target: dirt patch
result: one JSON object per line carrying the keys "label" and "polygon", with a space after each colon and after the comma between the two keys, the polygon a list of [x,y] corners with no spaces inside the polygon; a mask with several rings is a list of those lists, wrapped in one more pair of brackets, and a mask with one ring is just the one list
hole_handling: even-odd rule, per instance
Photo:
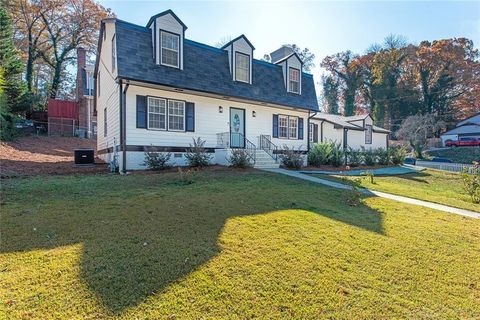
{"label": "dirt patch", "polygon": [[74,165],[74,150],[80,148],[91,148],[96,149],[96,141],[71,137],[45,137],[30,136],[19,138],[11,142],[0,142],[0,177],[5,178],[17,176],[47,175],[58,174],[78,174],[107,172],[107,166],[97,157],[95,166],[91,167],[79,167]]}

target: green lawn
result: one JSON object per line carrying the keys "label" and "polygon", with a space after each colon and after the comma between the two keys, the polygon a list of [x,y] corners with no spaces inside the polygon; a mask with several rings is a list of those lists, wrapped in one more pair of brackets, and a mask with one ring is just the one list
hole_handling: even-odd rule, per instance
{"label": "green lawn", "polygon": [[[437,203],[470,210],[480,212],[480,204],[476,204],[472,203],[471,198],[465,192],[463,188],[462,176],[458,174],[427,169],[422,172],[393,176],[378,176],[374,177],[374,184],[371,183],[367,177],[361,177],[361,185],[366,188],[370,189]],[[320,178],[329,180],[340,181],[340,176],[314,175]],[[343,177],[352,180],[359,178],[357,177],[347,177]]]}
{"label": "green lawn", "polygon": [[288,177],[253,171],[221,171],[196,173],[193,184],[185,185],[180,182],[177,173],[26,178],[2,181],[0,284],[0,319],[248,319],[252,318],[285,319],[476,319],[480,318],[480,221],[379,198],[365,198],[356,208],[345,205],[347,193]]}
{"label": "green lawn", "polygon": [[431,157],[437,157],[446,158],[458,163],[471,164],[475,161],[480,161],[480,147],[456,147],[458,148],[453,148],[431,151],[427,151],[426,154]]}

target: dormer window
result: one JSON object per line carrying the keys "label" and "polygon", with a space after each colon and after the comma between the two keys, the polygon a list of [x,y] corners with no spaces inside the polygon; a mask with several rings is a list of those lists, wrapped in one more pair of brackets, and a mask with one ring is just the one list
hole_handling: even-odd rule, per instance
{"label": "dormer window", "polygon": [[161,31],[160,39],[161,47],[161,64],[164,65],[179,68],[179,45],[180,39],[179,35],[164,31]]}
{"label": "dormer window", "polygon": [[298,94],[300,93],[300,70],[295,68],[289,68],[289,92],[295,93]]}
{"label": "dormer window", "polygon": [[236,77],[236,81],[239,81],[249,83],[250,73],[250,60],[248,55],[239,52],[235,52],[235,64],[236,68],[235,73]]}

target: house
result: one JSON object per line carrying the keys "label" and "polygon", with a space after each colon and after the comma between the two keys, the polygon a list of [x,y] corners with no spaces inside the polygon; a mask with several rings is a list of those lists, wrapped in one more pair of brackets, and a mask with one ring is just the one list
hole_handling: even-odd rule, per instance
{"label": "house", "polygon": [[[286,145],[305,155],[313,140],[308,137],[311,119],[320,117],[313,77],[303,71],[301,58],[289,48],[283,47],[271,53],[272,63],[252,58],[255,48],[245,35],[241,35],[218,49],[186,38],[187,27],[170,9],[151,17],[145,27],[113,18],[102,21],[99,39],[98,52],[94,73],[96,89],[94,96],[98,121],[97,148],[99,157],[108,162],[116,161],[121,171],[143,169],[144,151],[167,152],[174,154],[170,161],[177,165],[186,165],[185,153],[194,138],[198,137],[205,141],[206,151],[212,154],[211,163],[226,164],[226,159],[233,148],[245,148],[252,152],[256,167],[278,167],[277,156]],[[352,120],[350,127],[363,132],[367,130]],[[325,138],[327,138],[328,124],[324,124]]]}
{"label": "house", "polygon": [[342,145],[345,150],[349,148],[357,150],[363,147],[367,149],[378,148],[382,148],[386,149],[388,146],[388,137],[391,131],[373,125],[373,118],[368,114],[352,116],[344,116],[322,113],[318,113],[312,117],[309,124],[310,140],[312,143],[331,141]]}
{"label": "house", "polygon": [[445,143],[449,140],[455,141],[462,137],[462,138],[467,137],[475,137],[480,138],[480,112],[464,120],[457,123],[455,128],[445,132],[441,135],[442,145],[445,146]]}

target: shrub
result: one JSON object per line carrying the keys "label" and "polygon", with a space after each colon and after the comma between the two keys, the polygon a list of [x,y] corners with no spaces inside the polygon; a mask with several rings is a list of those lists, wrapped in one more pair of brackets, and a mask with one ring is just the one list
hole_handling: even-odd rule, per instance
{"label": "shrub", "polygon": [[204,146],[206,142],[199,137],[196,139],[192,138],[193,140],[193,144],[191,144],[186,153],[185,156],[190,167],[203,167],[208,166],[211,156],[207,154]]}
{"label": "shrub", "polygon": [[374,178],[374,174],[373,171],[364,171],[366,172],[362,172],[362,173],[367,179],[371,184],[375,184]]}
{"label": "shrub", "polygon": [[317,166],[329,164],[332,153],[333,145],[335,145],[331,142],[324,142],[322,143],[318,143],[313,146],[309,151],[308,156],[308,162],[310,165]]}
{"label": "shrub", "polygon": [[299,169],[302,167],[303,163],[303,157],[299,149],[297,152],[294,147],[290,148],[289,147],[285,145],[283,151],[279,156],[281,160],[282,164],[288,168]]}
{"label": "shrub", "polygon": [[231,167],[244,168],[253,166],[252,165],[251,157],[248,151],[244,149],[233,149],[228,161]]}
{"label": "shrub", "polygon": [[480,203],[480,168],[479,163],[475,162],[473,168],[469,174],[468,172],[468,168],[465,166],[462,175],[464,187],[465,192],[471,197],[472,202],[476,204]]}
{"label": "shrub", "polygon": [[348,151],[347,152],[347,159],[348,165],[352,167],[356,167],[363,163],[363,153],[359,150],[355,150],[349,147]]}
{"label": "shrub", "polygon": [[403,164],[404,161],[406,156],[406,151],[404,147],[400,146],[395,146],[397,147],[391,147],[389,148],[390,160],[394,165],[398,165]]}
{"label": "shrub", "polygon": [[334,166],[337,167],[343,165],[345,161],[345,153],[340,143],[337,144],[333,143],[333,146],[331,156],[329,163]]}
{"label": "shrub", "polygon": [[0,113],[0,140],[5,141],[9,141],[13,139],[15,137],[16,133],[15,127],[13,123],[13,116],[9,113]]}
{"label": "shrub", "polygon": [[370,166],[371,166],[375,165],[376,161],[376,154],[374,150],[370,149],[366,149],[363,147],[362,146],[362,151],[365,165]]}
{"label": "shrub", "polygon": [[143,165],[152,170],[163,170],[169,167],[168,161],[169,161],[171,157],[171,153],[165,153],[151,152],[147,151],[146,153],[145,151],[145,159]]}
{"label": "shrub", "polygon": [[388,165],[390,162],[390,155],[387,149],[381,148],[379,148],[375,150],[376,162],[381,165]]}

